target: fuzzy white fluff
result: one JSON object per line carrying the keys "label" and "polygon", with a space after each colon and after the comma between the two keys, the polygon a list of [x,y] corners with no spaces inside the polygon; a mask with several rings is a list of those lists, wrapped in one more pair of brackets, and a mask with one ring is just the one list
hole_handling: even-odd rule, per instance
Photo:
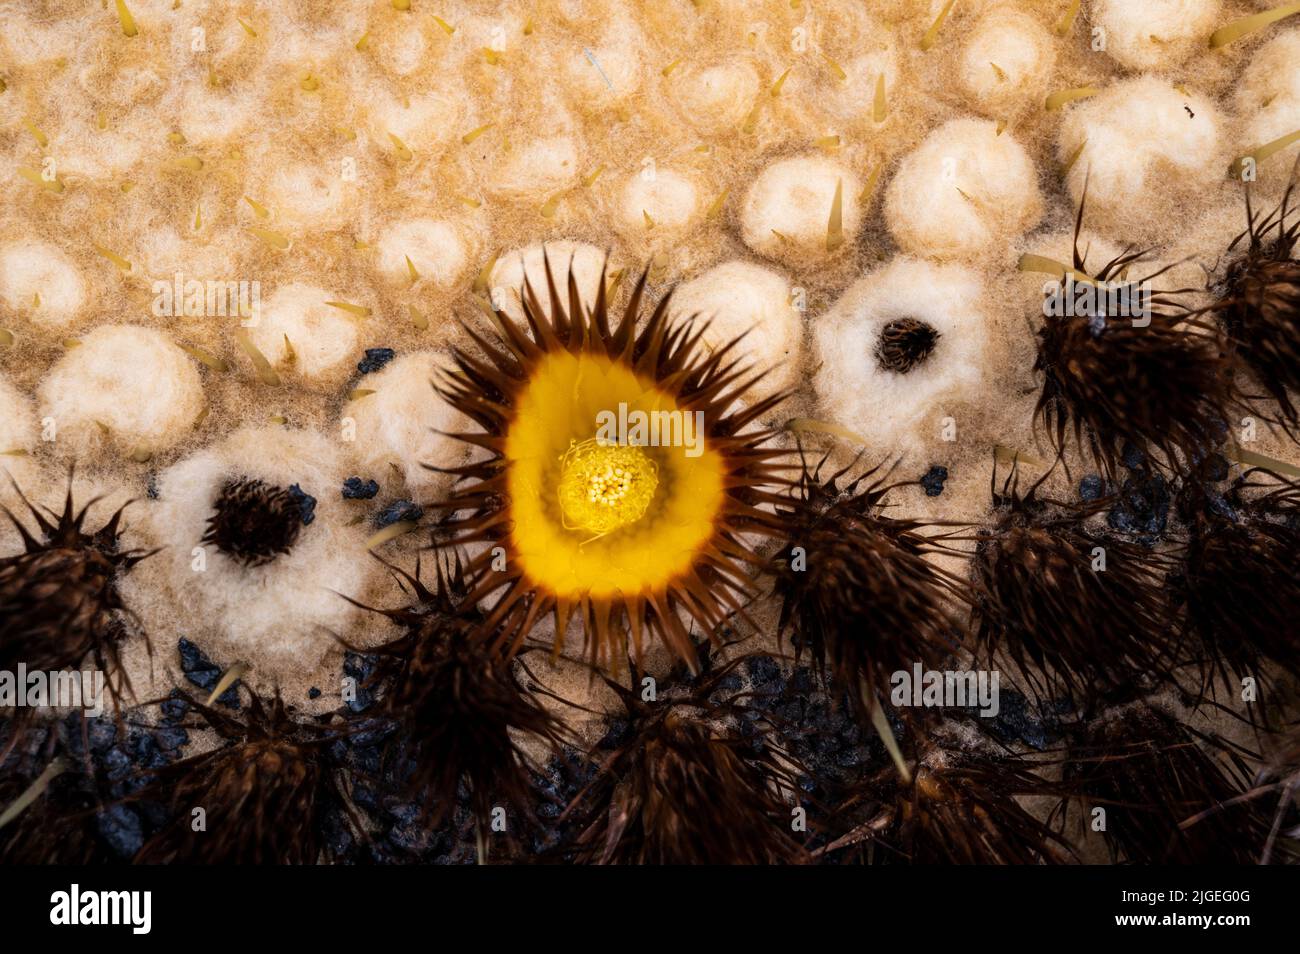
{"label": "fuzzy white fluff", "polygon": [[6,244],[0,251],[0,293],[7,308],[50,328],[63,327],[75,319],[81,311],[86,299],[85,283],[73,260],[57,247],[47,242],[20,239]]}
{"label": "fuzzy white fluff", "polygon": [[[243,429],[171,466],[157,477],[158,498],[134,518],[144,517],[154,545],[164,548],[124,580],[127,605],[148,624],[155,619],[167,625],[166,633],[196,639],[228,665],[238,659],[255,660],[259,681],[289,676],[315,667],[336,644],[331,634],[345,635],[359,611],[337,594],[360,595],[376,564],[363,549],[367,525],[347,526],[355,511],[341,498],[340,487],[345,476],[340,442],[314,431],[266,427]],[[225,481],[243,476],[286,488],[296,484],[317,500],[313,523],[304,525],[292,550],[261,566],[248,568],[211,546],[204,547],[204,569],[196,572],[194,548],[198,547]],[[175,632],[176,605],[185,605],[189,631]]]}
{"label": "fuzzy white fluff", "polygon": [[493,194],[516,199],[538,199],[577,183],[579,168],[579,143],[570,135],[557,135],[537,139],[531,138],[515,142],[510,152],[501,155],[488,185]]}
{"label": "fuzzy white fluff", "polygon": [[[937,411],[964,401],[979,400],[985,367],[990,363],[985,291],[978,275],[964,266],[937,264],[905,257],[896,259],[853,284],[829,312],[814,321],[814,360],[820,365],[813,382],[820,404],[833,422],[866,437],[872,450],[911,452],[941,439],[939,433],[919,434],[918,427]],[[940,335],[929,357],[904,375],[882,368],[875,354],[882,329],[891,321],[913,317],[933,327]]]}
{"label": "fuzzy white fluff", "polygon": [[598,42],[588,45],[577,42],[566,44],[559,54],[556,66],[565,80],[565,87],[577,107],[585,110],[606,108],[623,102],[639,90],[644,72],[641,52],[649,47],[642,31],[632,22],[620,17],[609,23]]}
{"label": "fuzzy white fluff", "polygon": [[903,159],[887,190],[885,214],[891,232],[904,251],[936,258],[969,258],[979,256],[1003,246],[1039,221],[1043,207],[1033,160],[1009,132],[997,133],[997,124],[990,120],[960,119],[951,121],[930,133],[917,149]]}
{"label": "fuzzy white fluff", "polygon": [[777,161],[767,166],[752,183],[744,199],[741,211],[742,234],[747,246],[764,255],[782,260],[788,257],[812,261],[827,256],[828,226],[837,187],[842,189],[841,211],[844,247],[853,246],[860,223],[859,195],[862,187],[857,176],[847,168],[822,156],[807,155]]}
{"label": "fuzzy white fluff", "polygon": [[753,66],[743,59],[733,58],[722,62],[698,66],[682,64],[669,75],[668,84],[672,96],[686,121],[705,135],[718,135],[734,130],[744,121],[760,91],[759,77]]}
{"label": "fuzzy white fluff", "polygon": [[[1236,111],[1243,121],[1240,146],[1243,153],[1300,129],[1300,67],[1300,29],[1294,29],[1272,39],[1253,56],[1236,86]],[[1262,162],[1256,173],[1261,182],[1287,182],[1296,153],[1293,146]]]}
{"label": "fuzzy white fluff", "polygon": [[521,304],[526,280],[530,284],[541,305],[544,315],[550,316],[546,263],[548,256],[552,273],[563,298],[567,303],[567,293],[562,286],[571,268],[582,301],[589,306],[594,304],[602,272],[606,265],[606,253],[593,245],[566,240],[556,240],[506,252],[495,263],[490,274],[490,295],[495,306],[517,321],[524,321]]}
{"label": "fuzzy white fluff", "polygon": [[54,365],[39,385],[41,416],[53,419],[59,444],[70,439],[78,449],[92,445],[105,425],[120,451],[167,449],[185,438],[205,405],[203,387],[194,361],[160,331],[129,325],[108,325],[91,330]]}
{"label": "fuzzy white fluff", "polygon": [[344,371],[358,352],[360,336],[356,318],[349,313],[325,303],[341,299],[319,287],[294,282],[277,288],[272,295],[261,303],[259,319],[249,330],[249,338],[275,368],[289,368],[292,354],[292,370],[307,378],[320,379],[335,377]]}
{"label": "fuzzy white fluff", "polygon": [[395,136],[414,153],[431,153],[469,130],[460,128],[465,113],[464,100],[451,92],[433,91],[422,92],[400,99],[390,95],[379,95],[366,112],[368,135],[374,146],[381,151],[390,152],[396,147],[389,136]]}
{"label": "fuzzy white fluff", "polygon": [[405,287],[412,283],[407,258],[413,264],[421,280],[443,287],[449,287],[464,275],[469,259],[465,238],[457,227],[450,222],[425,218],[404,220],[389,226],[378,239],[376,266],[381,274],[390,282]]}
{"label": "fuzzy white fluff", "polygon": [[174,282],[176,272],[180,272],[185,279],[228,281],[237,280],[237,265],[232,251],[237,245],[237,239],[227,231],[218,232],[208,241],[200,241],[183,235],[173,226],[164,224],[159,227],[142,231],[138,236],[134,260],[141,273],[157,281]]}
{"label": "fuzzy white fluff", "polygon": [[974,107],[986,115],[1005,117],[1029,106],[1038,106],[1055,65],[1057,43],[1036,18],[1009,7],[998,7],[983,16],[973,27],[961,52],[959,80]]}
{"label": "fuzzy white fluff", "polygon": [[1242,115],[1266,108],[1278,98],[1300,100],[1300,47],[1300,29],[1292,29],[1274,37],[1261,47],[1252,57],[1235,86],[1236,102]]}
{"label": "fuzzy white fluff", "polygon": [[662,235],[683,232],[697,221],[703,210],[699,191],[692,180],[674,170],[656,167],[643,169],[627,177],[620,190],[616,211],[618,229],[630,238],[658,237]]}
{"label": "fuzzy white fluff", "polygon": [[1058,136],[1058,158],[1065,163],[1081,148],[1066,180],[1074,203],[1081,202],[1086,181],[1089,222],[1125,241],[1149,241],[1158,239],[1173,216],[1207,187],[1224,180],[1228,159],[1222,146],[1223,124],[1217,109],[1204,95],[1179,93],[1167,80],[1146,76],[1112,85],[1097,95],[1069,106]]}
{"label": "fuzzy white fluff", "polygon": [[731,351],[731,358],[747,358],[755,370],[767,370],[768,374],[755,386],[754,395],[764,396],[794,385],[798,374],[802,328],[801,314],[791,303],[791,289],[786,279],[775,271],[744,261],[730,261],[716,266],[678,288],[672,297],[672,313],[679,317],[697,315],[696,320],[710,322],[703,341],[711,348],[721,347],[744,335],[738,346]]}
{"label": "fuzzy white fluff", "polygon": [[1217,0],[1092,0],[1091,19],[1093,26],[1104,31],[1105,51],[1122,65],[1134,70],[1149,70],[1180,64],[1196,50],[1205,48],[1206,41],[1222,18],[1221,3]]}
{"label": "fuzzy white fluff", "polygon": [[440,496],[452,482],[451,476],[426,470],[422,464],[450,467],[464,462],[468,446],[446,434],[479,430],[473,423],[451,407],[433,390],[436,368],[450,365],[446,357],[430,350],[400,356],[378,372],[365,376],[359,387],[377,392],[349,402],[343,411],[344,422],[352,420],[355,453],[364,475],[386,486],[391,480],[394,464],[408,488],[422,503]]}
{"label": "fuzzy white fluff", "polygon": [[276,222],[302,229],[329,229],[341,227],[347,215],[356,184],[343,179],[341,165],[296,163],[285,164],[277,162],[267,179],[264,198],[258,199],[272,211]]}

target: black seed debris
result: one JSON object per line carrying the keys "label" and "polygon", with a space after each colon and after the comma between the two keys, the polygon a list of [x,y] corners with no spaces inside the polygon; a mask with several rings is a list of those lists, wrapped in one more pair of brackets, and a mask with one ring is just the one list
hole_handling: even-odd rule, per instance
{"label": "black seed debris", "polygon": [[935,497],[941,495],[943,491],[945,482],[950,475],[946,467],[935,465],[930,467],[920,481],[928,497]]}
{"label": "black seed debris", "polygon": [[395,357],[395,350],[388,348],[371,348],[365,350],[365,357],[357,366],[358,371],[363,374],[373,373],[381,369]]}
{"label": "black seed debris", "polygon": [[[200,649],[185,637],[181,637],[178,643],[182,671],[189,682],[209,691],[214,688],[219,680],[222,671],[220,667],[210,661]],[[220,704],[236,709],[240,707],[237,690],[240,683],[238,679],[216,700]]]}
{"label": "black seed debris", "polygon": [[301,521],[304,526],[312,523],[314,519],[314,513],[317,501],[314,497],[303,491],[299,484],[295,483],[288,488],[288,493],[296,499],[301,509]]}
{"label": "black seed debris", "polygon": [[400,521],[417,521],[423,517],[423,510],[411,501],[403,499],[390,503],[374,517],[374,525],[378,528],[384,528]]}
{"label": "black seed debris", "polygon": [[370,499],[376,496],[379,490],[379,484],[373,479],[363,481],[362,478],[354,476],[347,479],[343,484],[342,495],[344,499]]}

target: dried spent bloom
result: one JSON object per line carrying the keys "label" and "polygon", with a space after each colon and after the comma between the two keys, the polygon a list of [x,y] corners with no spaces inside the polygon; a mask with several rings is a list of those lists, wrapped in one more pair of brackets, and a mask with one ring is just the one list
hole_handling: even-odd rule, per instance
{"label": "dried spent bloom", "polygon": [[566,860],[600,864],[755,864],[794,863],[806,860],[806,853],[790,828],[796,776],[792,760],[759,738],[741,736],[736,723],[748,707],[741,696],[714,696],[743,657],[690,682],[680,667],[656,693],[656,701],[642,701],[643,682],[634,663],[629,689],[606,677],[605,682],[621,701],[628,726],[613,751],[592,753],[601,762],[595,777],[567,808],[564,817],[573,816],[575,833],[558,851]]}
{"label": "dried spent bloom", "polygon": [[1067,694],[1083,705],[1133,685],[1170,680],[1179,656],[1178,632],[1164,598],[1165,563],[1152,549],[1093,529],[1088,522],[1107,501],[1081,505],[1044,500],[1037,495],[1041,480],[1021,495],[1014,468],[999,491],[991,487],[994,508],[992,524],[978,533],[972,562],[975,598],[972,608],[972,633],[981,654],[991,663],[996,654],[1005,653],[1043,700]]}
{"label": "dried spent bloom", "polygon": [[94,499],[75,509],[70,478],[62,512],[46,514],[22,497],[37,528],[36,535],[8,509],[4,510],[21,537],[25,552],[0,559],[0,669],[14,672],[21,661],[30,670],[53,671],[76,668],[89,658],[99,670],[110,675],[108,687],[115,695],[127,685],[119,663],[119,642],[129,633],[128,618],[117,589],[118,577],[152,554],[145,550],[119,548],[120,522],[126,505],[122,505],[97,532],[85,532],[84,523]]}
{"label": "dried spent bloom", "polygon": [[401,748],[393,753],[407,760],[411,770],[404,781],[425,804],[430,823],[436,826],[452,813],[462,781],[467,786],[473,811],[480,824],[486,824],[492,809],[504,801],[524,817],[533,817],[536,800],[533,783],[536,770],[525,753],[521,740],[530,736],[558,749],[562,730],[555,716],[522,686],[514,662],[492,647],[491,632],[483,628],[483,614],[467,602],[463,565],[459,559],[439,564],[435,589],[421,583],[419,564],[412,575],[391,566],[411,604],[395,609],[375,609],[402,628],[401,635],[370,651],[380,657],[374,678],[383,689],[382,712],[399,724]]}
{"label": "dried spent bloom", "polygon": [[798,655],[806,651],[818,669],[828,665],[837,681],[857,700],[867,691],[887,692],[890,674],[919,662],[934,669],[959,646],[961,628],[947,604],[964,599],[963,587],[926,558],[933,550],[920,522],[886,515],[884,499],[892,487],[874,468],[841,487],[844,471],[822,478],[823,461],[814,467],[805,466],[793,495],[778,508],[787,536],[774,560],[775,592],[781,601],[780,633],[788,633]]}

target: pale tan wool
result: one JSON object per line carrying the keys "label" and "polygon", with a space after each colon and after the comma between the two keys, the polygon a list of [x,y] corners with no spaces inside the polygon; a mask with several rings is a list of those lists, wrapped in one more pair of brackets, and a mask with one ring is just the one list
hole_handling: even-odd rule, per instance
{"label": "pale tan wool", "polygon": [[0,294],[7,309],[52,329],[62,328],[76,319],[81,313],[87,298],[86,283],[72,259],[56,246],[46,242],[22,239],[5,244],[0,251]]}
{"label": "pale tan wool", "polygon": [[38,466],[32,455],[37,449],[37,427],[32,402],[4,377],[0,375],[0,505],[13,508],[19,505],[18,495],[14,492],[13,484],[30,491],[38,473]]}
{"label": "pale tan wool", "polygon": [[[157,498],[132,517],[145,523],[150,541],[165,548],[123,579],[127,605],[156,634],[186,635],[229,659],[255,659],[260,680],[283,678],[320,665],[326,654],[340,651],[331,633],[345,633],[360,611],[336,594],[361,595],[377,564],[363,550],[370,527],[347,525],[352,515],[339,494],[345,475],[341,442],[314,431],[276,427],[245,428],[165,469],[157,478]],[[201,541],[224,483],[242,476],[284,488],[297,484],[317,501],[313,523],[303,526],[292,550],[259,567],[247,567]],[[186,607],[183,632],[174,632],[176,615],[169,603]]]}
{"label": "pale tan wool", "polygon": [[579,167],[579,144],[572,136],[556,135],[538,139],[528,138],[509,152],[501,155],[489,185],[491,191],[501,196],[518,199],[539,199],[576,184]]}
{"label": "pale tan wool", "polygon": [[602,272],[606,266],[606,253],[594,246],[569,240],[556,240],[510,251],[498,258],[489,277],[490,295],[495,306],[517,321],[524,321],[521,304],[526,282],[530,285],[547,317],[551,315],[546,263],[549,258],[551,272],[562,299],[567,302],[567,278],[571,271],[583,302],[589,306],[594,304]]}
{"label": "pale tan wool", "polygon": [[734,358],[744,358],[754,369],[767,372],[754,388],[753,396],[762,397],[795,385],[799,373],[802,332],[802,316],[792,303],[790,285],[782,275],[770,269],[744,261],[730,261],[718,265],[676,289],[672,301],[672,313],[679,317],[696,316],[695,321],[708,323],[704,338],[708,347],[716,349],[744,336],[740,344],[729,353]]}
{"label": "pale tan wool", "polygon": [[50,418],[57,432],[56,445],[61,448],[68,444],[76,453],[86,453],[106,439],[123,453],[150,452],[166,449],[185,439],[205,405],[203,387],[194,361],[161,332],[133,325],[105,325],[80,337],[78,345],[71,347],[42,380],[39,389],[42,418]]}
{"label": "pale tan wool", "polygon": [[349,371],[359,351],[360,331],[355,317],[345,310],[328,304],[342,298],[318,287],[295,282],[278,288],[262,302],[256,322],[251,321],[248,331],[251,341],[273,366],[309,379],[338,380]]}
{"label": "pale tan wool", "polygon": [[1093,26],[1103,32],[1095,38],[1117,62],[1131,70],[1151,70],[1175,66],[1206,47],[1206,39],[1221,22],[1222,14],[1220,0],[1091,0],[1090,18]]}
{"label": "pale tan wool", "polygon": [[741,207],[741,224],[744,241],[755,251],[778,260],[791,259],[814,260],[828,257],[835,249],[828,250],[828,230],[836,193],[841,195],[842,248],[853,246],[860,223],[860,207],[856,199],[862,187],[858,177],[849,169],[831,160],[815,154],[776,161],[763,169],[748,190]]}
{"label": "pale tan wool", "polygon": [[191,148],[200,147],[207,143],[229,141],[245,134],[256,121],[263,104],[261,90],[241,89],[233,94],[229,91],[213,89],[210,84],[200,81],[172,87],[166,97],[168,115]]}
{"label": "pale tan wool", "polygon": [[172,314],[182,314],[182,307],[174,299],[175,278],[177,273],[181,273],[182,285],[190,280],[207,281],[236,281],[236,260],[231,251],[236,241],[231,229],[221,229],[210,241],[196,240],[191,236],[186,236],[171,225],[164,225],[144,232],[138,237],[134,263],[141,274],[155,281],[165,282],[173,287]]}
{"label": "pale tan wool", "polygon": [[904,158],[887,191],[885,210],[890,229],[900,246],[913,254],[936,258],[972,258],[990,253],[1034,225],[1042,215],[1043,203],[1032,158],[1007,130],[999,134],[997,124],[992,120],[956,119],[933,131],[915,151]]}
{"label": "pale tan wool", "polygon": [[641,52],[647,45],[641,30],[630,20],[620,17],[607,24],[599,39],[591,44],[568,42],[559,56],[559,67],[567,81],[565,85],[576,108],[585,111],[601,109],[622,103],[639,90],[644,72]]}
{"label": "pale tan wool", "polygon": [[672,71],[668,80],[670,93],[686,121],[705,134],[722,134],[739,127],[752,108],[759,91],[759,77],[753,66],[745,59],[733,58],[720,62],[684,65]]}
{"label": "pale tan wool", "polygon": [[[1236,106],[1242,125],[1238,152],[1244,154],[1300,130],[1300,69],[1295,66],[1300,60],[1300,29],[1294,29],[1268,41],[1253,57],[1236,87]],[[1259,183],[1274,193],[1288,181],[1295,158],[1293,148],[1265,159],[1253,171]]]}
{"label": "pale tan wool", "polygon": [[623,185],[616,208],[617,227],[634,241],[647,235],[671,237],[682,233],[698,222],[703,210],[699,189],[689,177],[672,169],[648,167],[627,177]]}
{"label": "pale tan wool", "polygon": [[318,164],[296,163],[275,163],[268,175],[261,191],[263,198],[259,200],[273,211],[277,222],[299,229],[330,229],[340,226],[348,215],[355,190],[341,174],[341,164]]}
{"label": "pale tan wool", "polygon": [[1183,204],[1195,201],[1197,194],[1224,180],[1228,164],[1222,119],[1213,103],[1203,95],[1175,91],[1171,82],[1154,76],[1115,83],[1097,95],[1070,106],[1059,130],[1057,156],[1063,163],[1075,158],[1066,181],[1074,203],[1081,202],[1086,182],[1090,222],[1124,240],[1157,240]]}
{"label": "pale tan wool", "polygon": [[370,104],[364,114],[367,120],[367,131],[373,147],[382,152],[391,152],[396,148],[392,137],[396,137],[407,149],[424,154],[432,154],[437,152],[454,138],[464,117],[463,102],[450,91],[423,91],[409,96],[399,98],[390,94],[381,94]]}
{"label": "pale tan wool", "polygon": [[1039,107],[1055,65],[1057,53],[1053,38],[1037,19],[1010,6],[1001,6],[990,10],[972,28],[963,48],[960,63],[960,80],[973,108],[987,115],[1006,118],[1032,107]]}
{"label": "pale tan wool", "polygon": [[[449,287],[464,275],[469,263],[469,249],[462,231],[451,222],[423,218],[402,220],[388,227],[381,235],[378,244],[376,266],[387,281],[405,287],[425,279],[437,286]],[[410,274],[413,267],[416,275]]]}
{"label": "pale tan wool", "polygon": [[[809,43],[822,62],[814,66],[805,59],[794,61],[781,84],[780,99],[797,112],[823,111],[828,119],[853,126],[875,126],[874,107],[878,81],[883,78],[886,105],[893,101],[896,113],[900,98],[899,86],[905,74],[897,33],[870,15],[859,4],[837,12],[853,22],[833,23],[829,12],[812,20],[812,27],[803,23],[793,29],[804,31],[799,41]],[[787,46],[796,42],[793,36]]]}
{"label": "pale tan wool", "polygon": [[[987,292],[977,273],[958,265],[940,265],[901,257],[868,274],[851,286],[829,312],[813,320],[814,363],[819,367],[812,381],[820,402],[831,421],[864,437],[871,452],[902,455],[909,462],[942,444],[942,433],[920,433],[917,426],[937,412],[955,410],[963,403],[980,401],[986,366],[990,363]],[[876,355],[880,334],[889,322],[905,318],[918,319],[940,333],[933,350],[920,364],[903,374],[882,367]]]}
{"label": "pale tan wool", "polygon": [[386,488],[396,472],[413,498],[423,503],[435,502],[450,487],[453,477],[425,469],[425,464],[448,468],[464,461],[469,446],[449,434],[475,432],[479,428],[440,398],[432,387],[439,367],[447,369],[451,362],[438,352],[426,351],[399,356],[380,371],[364,376],[358,387],[376,392],[349,402],[343,410],[344,435],[353,436],[356,457],[366,478],[375,479]]}
{"label": "pale tan wool", "polygon": [[1254,53],[1234,88],[1237,108],[1244,115],[1266,108],[1277,99],[1300,99],[1300,42],[1300,28],[1293,28],[1272,38]]}

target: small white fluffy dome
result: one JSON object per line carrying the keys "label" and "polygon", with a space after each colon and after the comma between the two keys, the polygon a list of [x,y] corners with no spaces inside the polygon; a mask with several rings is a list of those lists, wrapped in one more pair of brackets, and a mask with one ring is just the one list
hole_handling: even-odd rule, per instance
{"label": "small white fluffy dome", "polygon": [[768,372],[755,387],[758,395],[765,396],[796,384],[802,333],[801,315],[791,302],[790,286],[783,276],[767,268],[742,261],[730,261],[717,266],[675,289],[671,307],[675,317],[698,316],[695,320],[709,323],[703,340],[707,347],[714,349],[725,346],[744,334],[740,344],[729,353],[734,358],[748,357],[753,369]]}
{"label": "small white fluffy dome", "polygon": [[818,258],[828,255],[828,232],[835,195],[840,190],[843,246],[852,246],[860,223],[859,195],[862,185],[854,173],[832,160],[817,156],[802,156],[777,161],[767,166],[755,180],[746,194],[741,211],[741,220],[744,242],[756,251],[772,258]]}
{"label": "small white fluffy dome", "polygon": [[1033,163],[1024,148],[1007,132],[997,134],[997,124],[990,120],[958,119],[933,131],[900,165],[887,191],[885,213],[889,228],[901,247],[912,253],[937,258],[969,257],[985,253],[1033,226],[1041,216],[1043,204]]}
{"label": "small white fluffy dome", "polygon": [[634,23],[620,18],[608,26],[599,42],[591,46],[568,45],[561,55],[561,67],[564,72],[566,88],[578,106],[584,109],[603,108],[622,102],[636,92],[641,84],[643,68],[640,51],[647,49],[648,45],[641,31]]}
{"label": "small white fluffy dome", "polygon": [[750,111],[759,92],[759,76],[750,64],[740,59],[731,59],[723,62],[697,66],[684,64],[670,73],[669,86],[672,95],[687,122],[703,133],[715,135],[725,133],[739,126]]}
{"label": "small white fluffy dome", "polygon": [[[353,514],[339,493],[344,475],[340,442],[314,431],[269,427],[243,429],[171,466],[157,477],[157,499],[147,506],[148,529],[159,552],[123,582],[127,604],[148,625],[154,620],[174,631],[177,605],[184,606],[189,638],[215,644],[228,659],[257,659],[255,678],[274,680],[316,666],[336,644],[333,634],[344,635],[360,611],[338,595],[360,596],[375,563],[364,551],[364,539],[373,529],[364,525],[348,526]],[[312,521],[301,526],[291,549],[260,565],[249,566],[225,553],[213,543],[201,544],[225,484],[243,477],[286,490],[296,486],[316,501]]]}
{"label": "small white fluffy dome", "polygon": [[340,226],[345,219],[349,196],[348,183],[342,178],[342,166],[312,165],[304,163],[290,163],[276,166],[267,179],[264,204],[270,207],[277,220],[298,228],[328,229]]}
{"label": "small white fluffy dome", "polygon": [[[1243,129],[1240,153],[1244,153],[1300,130],[1300,98],[1278,97],[1267,106],[1249,117]],[[1256,174],[1260,183],[1284,184],[1290,180],[1290,174],[1295,158],[1295,151],[1292,147],[1268,157],[1257,166]]]}
{"label": "small white fluffy dome", "polygon": [[399,76],[405,76],[414,72],[434,54],[429,50],[427,42],[419,29],[407,29],[390,32],[383,40],[369,45],[368,50],[385,69]]}
{"label": "small white fluffy dome", "polygon": [[1148,70],[1182,63],[1195,50],[1205,48],[1208,37],[1220,23],[1221,12],[1219,0],[1092,0],[1091,18],[1093,25],[1103,31],[1106,52],[1122,65],[1134,70]]}
{"label": "small white fluffy dome", "polygon": [[[959,402],[977,400],[985,366],[990,365],[985,293],[977,273],[961,266],[937,264],[901,257],[854,283],[828,313],[815,321],[815,361],[820,364],[813,381],[819,401],[833,422],[864,436],[873,448],[892,452],[916,450],[928,439],[915,433],[926,418]],[[906,327],[914,321],[936,333],[928,353],[903,373],[890,368],[880,356],[882,334]],[[928,440],[939,441],[937,432]]]}
{"label": "small white fluffy dome", "polygon": [[446,434],[476,430],[472,422],[451,407],[434,390],[433,383],[441,356],[426,350],[399,357],[378,372],[365,376],[359,387],[376,392],[349,402],[342,414],[353,422],[356,456],[367,476],[385,484],[396,464],[410,491],[423,501],[440,496],[452,482],[452,476],[426,470],[424,464],[447,468],[464,462],[468,445]]}
{"label": "small white fluffy dome", "polygon": [[1300,60],[1300,29],[1294,29],[1277,36],[1260,48],[1251,59],[1235,86],[1238,110],[1243,114],[1266,108],[1278,99],[1300,100],[1300,69],[1296,65]]}
{"label": "small white fluffy dome", "polygon": [[65,326],[77,317],[86,299],[85,283],[73,260],[53,244],[39,241],[19,240],[6,244],[0,252],[0,290],[5,306],[10,310],[52,328]]}
{"label": "small white fluffy dome", "polygon": [[256,323],[249,328],[249,338],[275,368],[289,367],[308,378],[326,378],[342,370],[356,353],[360,339],[357,319],[344,309],[326,304],[339,299],[323,289],[301,283],[292,283],[279,288],[261,304]]}
{"label": "small white fluffy dome", "polygon": [[155,330],[129,325],[110,325],[97,328],[87,334],[59,360],[40,383],[41,417],[52,417],[60,443],[68,437],[84,446],[106,429],[122,451],[157,451],[182,441],[204,407],[203,387],[193,360],[163,334]]}
{"label": "small white fluffy dome", "polygon": [[1054,39],[1034,17],[1009,7],[998,7],[983,16],[973,28],[962,51],[959,67],[960,82],[975,108],[988,115],[1004,115],[1037,101],[1044,91],[1055,64],[1056,46]]}
{"label": "small white fluffy dome", "polygon": [[[1300,60],[1300,30],[1293,30],[1276,37],[1260,48],[1245,68],[1236,86],[1236,105],[1238,114],[1244,122],[1241,131],[1240,151],[1244,153],[1269,143],[1300,129],[1300,69],[1296,65]],[[1294,158],[1294,148],[1273,156],[1261,163],[1256,173],[1261,183],[1283,183],[1288,181]]]}
{"label": "small white fluffy dome", "polygon": [[813,65],[808,58],[777,74],[784,75],[778,100],[800,125],[811,110],[822,111],[844,123],[874,123],[873,107],[878,80],[883,77],[887,104],[896,101],[901,78],[899,44],[893,29],[865,13],[866,4],[841,5],[820,7],[813,23],[815,49],[832,58],[838,69],[833,69],[826,58]]}
{"label": "small white fluffy dome", "polygon": [[417,154],[433,150],[466,131],[459,128],[463,112],[462,103],[453,96],[435,92],[428,92],[399,100],[392,97],[381,98],[370,106],[368,113],[368,131],[370,139],[382,151],[390,151],[396,148],[391,137],[396,136],[408,149]]}
{"label": "small white fluffy dome", "polygon": [[558,240],[514,250],[501,255],[492,267],[489,279],[491,297],[495,306],[516,321],[524,321],[521,305],[526,280],[530,284],[540,303],[544,314],[550,316],[546,263],[548,258],[557,287],[566,280],[571,267],[582,301],[589,306],[594,304],[602,273],[606,266],[606,253],[593,245],[566,240]]}
{"label": "small white fluffy dome", "polygon": [[539,198],[575,184],[578,177],[579,160],[577,144],[572,136],[560,135],[513,142],[510,152],[502,154],[488,186],[491,191],[501,196],[518,199]]}
{"label": "small white fluffy dome", "polygon": [[411,265],[415,268],[419,280],[426,280],[445,288],[456,282],[464,273],[468,265],[469,256],[465,241],[458,229],[449,222],[422,218],[401,221],[388,227],[381,235],[377,244],[377,268],[388,281],[397,284],[408,285],[412,282]]}
{"label": "small white fluffy dome", "polygon": [[683,175],[670,169],[657,168],[642,170],[628,177],[620,192],[617,208],[618,224],[621,231],[632,238],[648,234],[677,233],[684,231],[696,221],[702,211],[699,192],[694,183]]}
{"label": "small white fluffy dome", "polygon": [[1075,157],[1067,180],[1073,202],[1080,203],[1087,182],[1088,216],[1093,225],[1126,240],[1156,240],[1184,203],[1194,202],[1205,188],[1224,180],[1229,161],[1222,147],[1222,120],[1211,101],[1197,94],[1185,95],[1156,77],[1124,81],[1070,107],[1059,131],[1058,156],[1063,163]]}

